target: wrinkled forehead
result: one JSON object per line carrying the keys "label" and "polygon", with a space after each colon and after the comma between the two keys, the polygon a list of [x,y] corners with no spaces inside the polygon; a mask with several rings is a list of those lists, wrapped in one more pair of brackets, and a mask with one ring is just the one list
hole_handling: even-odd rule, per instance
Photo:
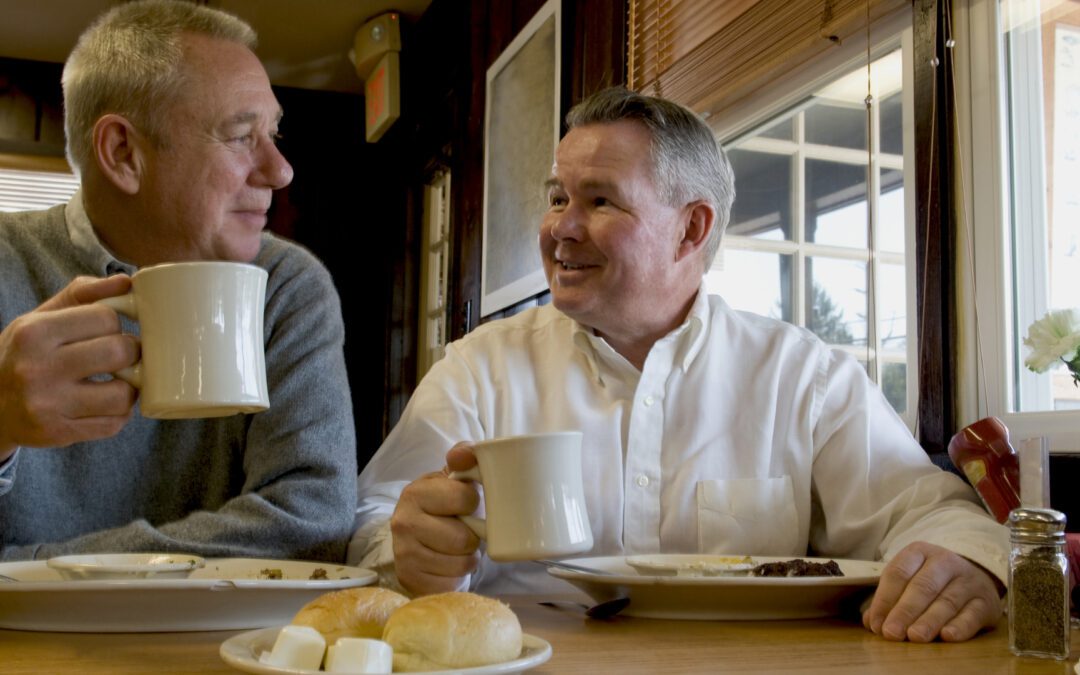
{"label": "wrinkled forehead", "polygon": [[242,117],[250,121],[261,121],[276,124],[282,116],[282,109],[274,94],[266,71],[256,55],[246,46],[237,42],[187,33],[183,38],[184,55],[180,72],[181,84],[174,104],[181,109],[182,114],[218,120],[237,120]]}

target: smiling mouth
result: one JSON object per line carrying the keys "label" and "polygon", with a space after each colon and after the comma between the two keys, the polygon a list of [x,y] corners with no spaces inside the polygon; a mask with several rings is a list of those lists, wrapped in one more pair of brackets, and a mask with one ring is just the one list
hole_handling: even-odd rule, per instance
{"label": "smiling mouth", "polygon": [[556,261],[557,265],[562,269],[571,271],[584,269],[591,266],[590,265],[580,264],[571,263],[563,261]]}

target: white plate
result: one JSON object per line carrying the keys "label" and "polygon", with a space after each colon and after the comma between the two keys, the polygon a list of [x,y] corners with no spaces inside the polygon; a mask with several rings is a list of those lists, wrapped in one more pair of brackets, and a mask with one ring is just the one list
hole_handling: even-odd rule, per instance
{"label": "white plate", "polygon": [[[857,605],[877,585],[884,563],[836,559],[845,577],[801,577],[679,576],[643,575],[627,564],[625,556],[575,559],[571,562],[605,571],[608,575],[592,574],[549,568],[547,573],[575,584],[597,602],[628,596],[631,602],[621,614],[646,618],[755,620],[808,618],[834,615]],[[689,564],[709,556],[691,555],[665,556],[673,564]],[[751,556],[756,563],[790,560],[796,556],[777,557]],[[803,557],[807,561],[826,562],[830,559]]]}
{"label": "white plate", "polygon": [[[271,650],[281,626],[277,626],[243,633],[232,637],[222,643],[219,652],[224,661],[238,670],[259,675],[314,675],[325,671],[286,668],[268,665],[258,661],[258,656],[265,651]],[[428,672],[427,675],[450,675],[454,674],[483,675],[496,675],[521,672],[547,662],[552,653],[552,646],[541,638],[523,633],[523,648],[519,658],[505,662],[486,666],[445,671]]]}
{"label": "white plate", "polygon": [[730,556],[708,555],[693,556],[677,555],[646,555],[644,556],[627,556],[626,563],[642,575],[668,576],[687,576],[691,577],[736,575],[747,576],[757,563],[748,556]]}
{"label": "white plate", "polygon": [[[238,558],[211,559],[185,579],[148,579],[66,580],[43,561],[0,563],[0,574],[17,579],[17,583],[0,581],[0,628],[65,632],[139,632],[236,630],[286,624],[303,605],[317,596],[333,590],[371,584],[378,576],[370,570],[328,563]],[[280,571],[282,579],[269,579],[266,570]],[[317,570],[325,570],[327,579],[311,579]]]}
{"label": "white plate", "polygon": [[72,580],[105,579],[170,578],[186,578],[195,570],[205,565],[205,560],[199,556],[183,554],[153,553],[123,553],[119,554],[95,554],[63,556],[52,558],[47,561],[47,566],[58,571],[64,579]]}

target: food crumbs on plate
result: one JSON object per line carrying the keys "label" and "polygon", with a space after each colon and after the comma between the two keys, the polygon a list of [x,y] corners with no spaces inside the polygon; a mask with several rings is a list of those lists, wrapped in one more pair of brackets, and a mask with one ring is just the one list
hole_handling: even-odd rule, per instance
{"label": "food crumbs on plate", "polygon": [[268,568],[260,570],[260,578],[275,580],[283,579],[283,574],[281,568]]}
{"label": "food crumbs on plate", "polygon": [[309,578],[311,580],[326,580],[329,578],[325,569],[321,568],[316,568],[311,574]]}

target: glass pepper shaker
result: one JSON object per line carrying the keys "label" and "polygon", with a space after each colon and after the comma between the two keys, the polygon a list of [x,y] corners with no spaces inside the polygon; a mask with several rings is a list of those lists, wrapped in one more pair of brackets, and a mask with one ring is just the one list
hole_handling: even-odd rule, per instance
{"label": "glass pepper shaker", "polygon": [[1067,659],[1070,653],[1069,590],[1069,570],[1065,550],[1065,514],[1054,510],[1035,508],[1017,508],[1010,512],[1008,520],[1011,544],[1009,567],[1008,618],[1010,650],[1016,655],[1060,659]]}

